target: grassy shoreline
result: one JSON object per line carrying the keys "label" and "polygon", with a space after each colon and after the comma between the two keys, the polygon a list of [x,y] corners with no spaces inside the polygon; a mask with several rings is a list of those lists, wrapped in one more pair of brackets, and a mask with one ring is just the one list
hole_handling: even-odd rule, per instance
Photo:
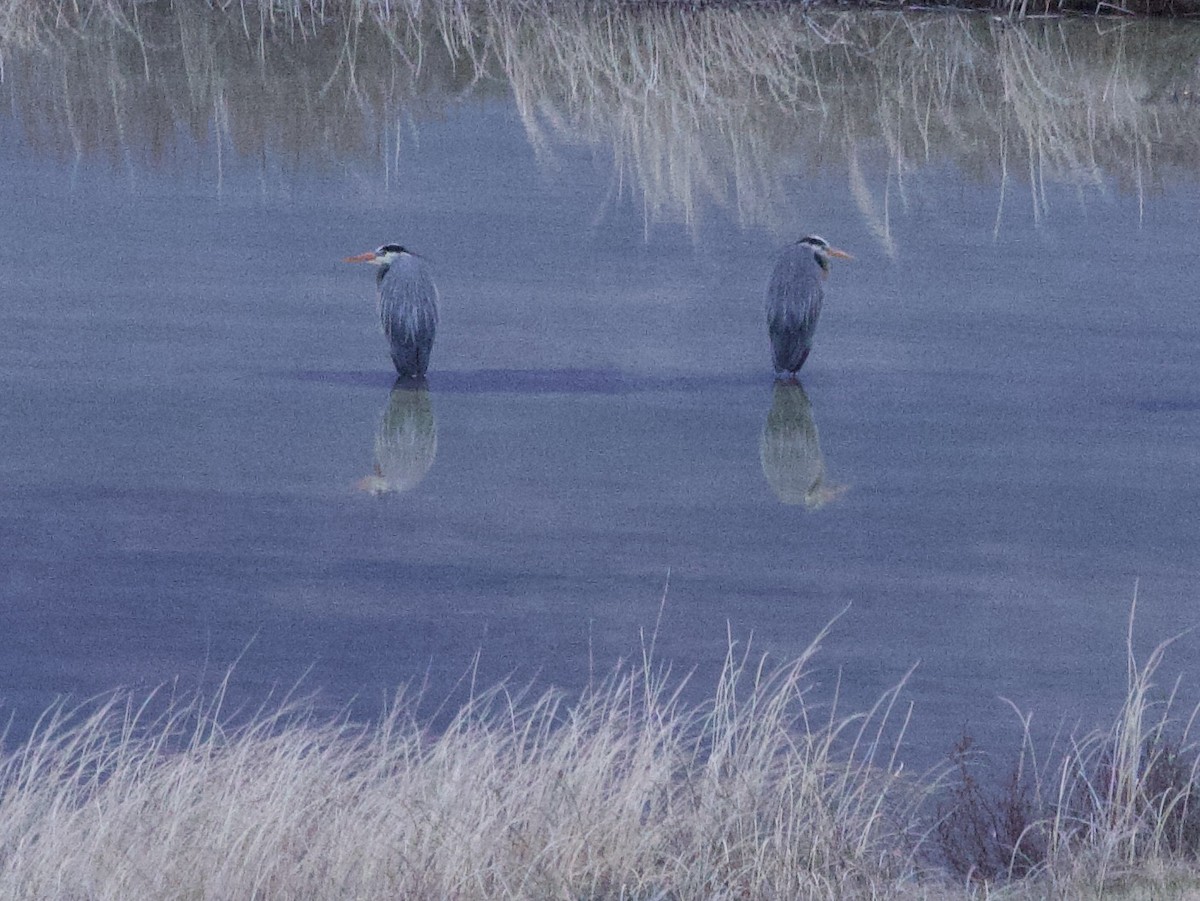
{"label": "grassy shoreline", "polygon": [[1070,739],[1044,755],[1026,743],[1007,778],[987,778],[970,752],[931,774],[908,774],[898,753],[907,717],[901,684],[868,710],[845,714],[809,704],[806,675],[824,632],[800,658],[777,668],[731,649],[710,699],[692,707],[681,701],[681,684],[649,659],[612,675],[571,704],[554,692],[538,695],[498,686],[479,693],[436,735],[418,721],[403,694],[378,725],[319,720],[296,704],[236,724],[221,711],[221,699],[193,700],[152,716],[149,701],[123,693],[81,708],[50,710],[30,740],[5,750],[0,761],[0,898],[275,898],[320,897],[644,899],[851,897],[1181,897],[1200,888],[1200,777],[1190,721],[1152,702],[1154,675],[1167,645],[1139,666],[1130,654],[1128,697],[1109,729]]}

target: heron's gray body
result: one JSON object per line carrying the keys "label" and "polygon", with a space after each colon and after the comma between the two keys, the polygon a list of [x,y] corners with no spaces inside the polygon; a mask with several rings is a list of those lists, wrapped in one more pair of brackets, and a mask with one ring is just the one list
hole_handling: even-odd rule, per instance
{"label": "heron's gray body", "polygon": [[398,375],[407,378],[423,378],[428,368],[438,320],[437,298],[438,293],[428,268],[422,259],[408,252],[403,252],[393,258],[389,264],[380,266],[377,272],[379,310],[383,331],[388,340],[392,359]]}
{"label": "heron's gray body", "polygon": [[810,352],[823,301],[823,284],[827,265],[814,247],[802,241],[790,245],[781,252],[770,278],[767,290],[767,309],[768,331],[772,347],[774,366],[777,377],[794,376],[803,365]]}
{"label": "heron's gray body", "polygon": [[806,238],[786,247],[780,254],[767,284],[767,331],[774,360],[776,378],[794,378],[809,357],[824,296],[823,282],[828,270],[827,242],[819,238]]}

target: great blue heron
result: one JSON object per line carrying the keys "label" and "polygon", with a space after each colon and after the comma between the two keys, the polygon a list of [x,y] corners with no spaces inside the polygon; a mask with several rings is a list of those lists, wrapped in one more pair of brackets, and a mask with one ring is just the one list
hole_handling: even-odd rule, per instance
{"label": "great blue heron", "polygon": [[427,266],[422,258],[396,244],[386,244],[375,250],[345,258],[345,262],[368,262],[377,266],[378,307],[384,333],[389,342],[392,361],[401,378],[419,378],[424,376],[428,367],[438,319],[437,301],[438,293]]}
{"label": "great blue heron", "polygon": [[812,234],[790,245],[781,253],[772,273],[767,288],[767,318],[776,378],[794,379],[810,353],[824,294],[822,284],[829,271],[831,257],[853,259],[849,253],[833,247],[823,238]]}

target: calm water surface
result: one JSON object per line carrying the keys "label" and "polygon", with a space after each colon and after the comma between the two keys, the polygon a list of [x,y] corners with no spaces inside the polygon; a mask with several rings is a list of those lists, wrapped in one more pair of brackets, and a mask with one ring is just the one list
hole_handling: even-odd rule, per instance
{"label": "calm water surface", "polygon": [[[298,682],[324,705],[370,715],[400,683],[418,681],[439,702],[478,658],[478,682],[510,677],[573,689],[639,650],[661,615],[654,653],[706,694],[732,638],[756,652],[795,656],[840,612],[813,670],[822,693],[840,679],[844,710],[866,706],[918,664],[903,695],[916,705],[908,740],[921,761],[943,752],[963,728],[996,744],[1017,732],[1006,698],[1034,711],[1037,728],[1102,723],[1124,696],[1126,622],[1137,585],[1136,651],[1200,623],[1200,307],[1197,302],[1197,108],[1161,106],[1165,82],[1135,70],[1129,105],[1176,124],[1143,143],[1144,159],[1093,145],[1087,165],[1062,163],[1060,143],[1029,156],[1029,132],[1005,149],[981,133],[913,155],[866,113],[847,137],[804,101],[746,157],[718,122],[665,115],[630,126],[627,109],[597,96],[574,105],[517,72],[414,80],[413,95],[381,99],[364,149],[288,135],[312,127],[302,111],[268,110],[263,135],[246,137],[236,109],[162,113],[149,86],[114,114],[88,98],[45,96],[53,79],[10,63],[0,137],[5,215],[0,222],[0,691],[19,738],[54,697],[163,684],[212,685],[235,660],[234,698],[251,703]],[[442,292],[442,320],[427,388],[395,391],[368,270],[338,260],[393,240],[429,257]],[[761,303],[774,251],[813,230],[856,254],[832,273],[817,346],[798,387],[773,385]],[[1195,700],[1197,634],[1179,639],[1161,681],[1182,672],[1185,698]],[[89,115],[76,144],[47,106]],[[664,107],[697,102],[660,85]],[[271,85],[295,78],[295,67],[260,75]],[[315,83],[331,74],[296,50]]]}

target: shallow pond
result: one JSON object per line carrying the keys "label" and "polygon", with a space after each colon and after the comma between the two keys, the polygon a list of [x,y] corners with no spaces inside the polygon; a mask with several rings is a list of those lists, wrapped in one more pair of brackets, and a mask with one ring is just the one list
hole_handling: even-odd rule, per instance
{"label": "shallow pond", "polygon": [[[813,669],[818,694],[859,710],[906,676],[913,759],[931,761],[964,729],[996,746],[1017,734],[1009,697],[1047,734],[1062,722],[1096,725],[1115,712],[1126,687],[1126,625],[1137,590],[1136,653],[1199,623],[1200,308],[1197,304],[1200,108],[1191,102],[1200,44],[1197,29],[1058,23],[1003,28],[985,19],[808,19],[760,12],[569,14],[495,23],[294,24],[259,33],[213,14],[178,20],[151,4],[141,45],[121,27],[66,36],[46,49],[9,48],[0,141],[6,214],[0,222],[0,692],[18,738],[57,695],[214,684],[235,661],[232,698],[253,705],[298,683],[323,705],[369,715],[403,682],[421,684],[431,701],[504,678],[575,689],[648,646],[705,697],[730,643],[789,659],[838,616]],[[427,388],[395,391],[368,271],[339,259],[394,240],[429,257],[441,290],[442,320]],[[762,305],[773,253],[808,231],[855,252],[831,274],[818,340],[799,387],[772,383]],[[1184,700],[1195,700],[1196,633],[1178,641],[1159,682],[1182,671]]]}

